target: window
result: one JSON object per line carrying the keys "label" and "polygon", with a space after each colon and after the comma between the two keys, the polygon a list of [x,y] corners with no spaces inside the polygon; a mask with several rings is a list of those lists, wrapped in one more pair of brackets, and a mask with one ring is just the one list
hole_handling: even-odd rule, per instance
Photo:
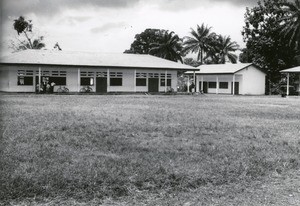
{"label": "window", "polygon": [[18,70],[17,73],[17,85],[33,85],[33,70]]}
{"label": "window", "polygon": [[216,88],[216,82],[208,82],[208,88]]}
{"label": "window", "polygon": [[[41,76],[66,76],[67,72],[65,71],[56,71],[58,70],[54,71],[43,71],[42,69],[41,74]],[[39,75],[39,71],[37,71],[39,70],[35,71],[35,75],[37,76]]]}
{"label": "window", "polygon": [[81,77],[94,77],[94,72],[88,71],[81,71],[80,74]]}
{"label": "window", "polygon": [[149,78],[158,78],[159,76],[159,74],[157,73],[149,73],[148,76],[149,74]]}
{"label": "window", "polygon": [[[161,77],[160,82],[160,86],[165,86],[165,74],[161,74],[160,77]],[[167,74],[167,86],[171,86],[171,74]]]}
{"label": "window", "polygon": [[81,77],[81,86],[90,86],[94,85],[94,78],[92,77]]}
{"label": "window", "polygon": [[[159,86],[165,86],[165,79],[161,79],[161,85]],[[171,86],[171,79],[167,79],[167,86]]]}
{"label": "window", "polygon": [[121,72],[110,72],[110,86],[122,86],[122,81],[123,73]]}
{"label": "window", "polygon": [[136,73],[136,86],[146,86],[147,84],[147,73]]}
{"label": "window", "polygon": [[66,77],[59,77],[51,76],[53,77],[49,77],[49,83],[50,83],[54,82],[55,84],[56,85],[61,86],[65,86],[66,84]]}
{"label": "window", "polygon": [[219,84],[219,88],[222,89],[228,89],[228,82],[220,82]]}
{"label": "window", "polygon": [[17,85],[33,85],[33,77],[31,76],[32,77],[24,76],[18,76],[18,80]]}
{"label": "window", "polygon": [[96,77],[107,77],[107,72],[96,72]]}
{"label": "window", "polygon": [[82,71],[80,72],[81,80],[81,86],[93,86],[94,84],[94,72],[90,71]]}
{"label": "window", "polygon": [[52,71],[51,74],[51,76],[66,76],[66,71]]}

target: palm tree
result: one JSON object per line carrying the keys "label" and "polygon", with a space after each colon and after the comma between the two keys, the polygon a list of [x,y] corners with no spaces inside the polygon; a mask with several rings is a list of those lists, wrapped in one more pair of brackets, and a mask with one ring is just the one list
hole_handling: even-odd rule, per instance
{"label": "palm tree", "polygon": [[150,44],[151,48],[149,51],[149,54],[153,55],[166,59],[177,62],[179,60],[182,64],[183,62],[181,55],[182,47],[180,38],[173,32],[164,31],[158,41],[158,42]]}
{"label": "palm tree", "polygon": [[199,53],[197,54],[197,58],[198,62],[200,60],[201,64],[203,64],[203,58],[205,53],[207,53],[213,49],[213,48],[212,44],[211,46],[212,40],[216,34],[215,33],[211,33],[211,27],[208,27],[203,24],[201,26],[197,25],[197,28],[195,32],[195,30],[191,28],[191,33],[192,37],[186,36],[183,44],[184,46],[183,52],[187,54],[188,53],[190,52],[195,53]]}
{"label": "palm tree", "polygon": [[220,59],[220,63],[223,64],[226,62],[226,58],[227,59],[232,63],[236,63],[237,61],[237,55],[231,52],[235,52],[238,48],[239,50],[239,46],[234,40],[232,43],[230,36],[225,36],[219,35],[218,42],[218,46],[217,46],[219,54]]}
{"label": "palm tree", "polygon": [[40,36],[32,41],[31,37],[28,36],[28,32],[31,33],[32,31],[32,25],[31,20],[24,20],[26,19],[22,16],[18,17],[20,18],[14,20],[13,26],[16,31],[17,31],[18,35],[23,34],[27,40],[23,41],[18,38],[16,39],[19,41],[18,44],[12,42],[11,48],[12,48],[17,51],[21,50],[32,49],[41,49],[45,47],[45,43],[43,43],[44,36]]}
{"label": "palm tree", "polygon": [[282,8],[286,13],[286,15],[281,19],[284,23],[282,29],[282,34],[283,32],[285,38],[289,39],[289,46],[293,47],[296,51],[300,52],[300,0],[295,0],[295,3],[289,2],[282,3]]}
{"label": "palm tree", "polygon": [[41,36],[36,39],[35,38],[31,44],[28,42],[27,42],[24,41],[19,43],[21,44],[14,49],[18,51],[20,50],[33,49],[41,49],[45,47],[46,46],[45,43],[42,42],[44,38],[45,37]]}

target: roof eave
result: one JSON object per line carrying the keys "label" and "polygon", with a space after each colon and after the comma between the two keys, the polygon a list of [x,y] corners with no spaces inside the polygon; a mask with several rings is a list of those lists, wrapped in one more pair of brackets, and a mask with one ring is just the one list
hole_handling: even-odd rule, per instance
{"label": "roof eave", "polygon": [[35,66],[52,66],[71,67],[87,67],[96,68],[94,67],[101,68],[119,68],[124,69],[128,68],[135,69],[159,69],[167,70],[186,71],[197,71],[200,69],[186,68],[182,68],[164,67],[151,67],[133,66],[120,66],[102,65],[74,65],[58,64],[54,64],[36,63],[14,63],[0,62],[0,65],[15,65],[20,66],[18,65]]}

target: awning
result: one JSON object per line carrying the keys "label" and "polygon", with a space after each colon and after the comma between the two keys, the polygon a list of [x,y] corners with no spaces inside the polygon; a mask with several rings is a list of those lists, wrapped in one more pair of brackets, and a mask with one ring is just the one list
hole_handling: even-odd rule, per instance
{"label": "awning", "polygon": [[279,72],[284,73],[300,73],[300,66],[296,66],[298,67],[294,67],[289,69],[282,70]]}

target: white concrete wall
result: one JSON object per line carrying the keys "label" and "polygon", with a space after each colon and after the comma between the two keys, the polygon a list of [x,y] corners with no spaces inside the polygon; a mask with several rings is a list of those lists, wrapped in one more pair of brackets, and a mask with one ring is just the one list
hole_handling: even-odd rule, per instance
{"label": "white concrete wall", "polygon": [[[11,92],[35,92],[35,80],[33,76],[33,85],[18,85],[18,81],[17,72],[19,70],[34,70],[38,67],[22,66],[1,66],[0,71],[1,69],[0,86],[0,91]],[[3,78],[2,75],[2,71],[3,73]]]}
{"label": "white concrete wall", "polygon": [[0,66],[0,91],[5,91],[5,92],[9,91],[9,67],[5,66]]}
{"label": "white concrete wall", "polygon": [[265,78],[266,74],[261,71],[253,66],[251,66],[238,72],[236,73],[243,76],[243,87],[241,91],[243,91],[241,93],[245,95],[264,95],[265,93]]}
{"label": "white concrete wall", "polygon": [[[35,92],[35,88],[37,83],[35,80],[38,75],[35,72],[39,70],[39,66],[0,66],[0,91],[15,92]],[[78,92],[82,86],[81,87],[78,81],[78,68],[81,71],[87,71],[94,72],[94,85],[90,87],[92,87],[93,91],[96,91],[96,72],[107,72],[108,69],[104,68],[94,68],[74,67],[42,66],[41,69],[43,71],[57,71],[61,70],[66,71],[66,86],[70,92]],[[112,86],[108,85],[107,92],[134,92],[136,89],[136,92],[148,92],[148,77],[147,80],[147,86],[135,86],[135,80],[134,82],[135,74],[135,69],[127,69],[119,68],[109,69],[110,72],[122,72],[123,74],[122,86]],[[17,85],[17,79],[18,81],[17,72],[19,70],[34,70],[33,81],[33,85],[27,86],[23,85],[21,86]],[[167,73],[172,75],[171,86],[177,92],[177,71],[168,70]],[[145,73],[152,73],[165,74],[166,70],[162,70],[156,69],[157,70],[145,69],[137,69],[136,72]],[[160,85],[160,80],[159,83],[159,89],[160,93],[165,91],[165,87]],[[55,85],[54,92],[60,87]]]}
{"label": "white concrete wall", "polygon": [[[229,75],[225,74],[224,75],[220,74],[216,75],[197,75],[197,79],[196,77],[198,83],[196,84],[200,85],[203,77],[203,82],[217,82],[217,76],[218,78],[218,82],[227,82],[228,84],[228,88],[226,89],[222,89],[218,88],[218,94],[231,94],[232,88],[231,88],[232,86],[231,85],[233,81],[233,75]],[[235,75],[235,82],[239,82],[239,93],[242,94],[243,88],[243,76],[241,75]],[[217,93],[217,88],[208,88],[208,93],[212,93],[213,94]],[[196,88],[199,89],[199,88],[200,87]]]}

